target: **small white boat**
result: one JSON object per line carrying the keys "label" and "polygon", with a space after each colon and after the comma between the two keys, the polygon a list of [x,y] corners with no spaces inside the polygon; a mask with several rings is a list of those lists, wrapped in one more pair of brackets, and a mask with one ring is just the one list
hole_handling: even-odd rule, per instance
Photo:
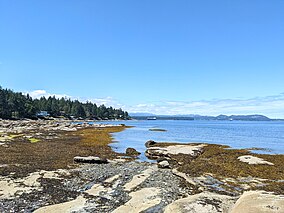
{"label": "small white boat", "polygon": [[156,120],[158,118],[154,117],[147,117],[147,120]]}

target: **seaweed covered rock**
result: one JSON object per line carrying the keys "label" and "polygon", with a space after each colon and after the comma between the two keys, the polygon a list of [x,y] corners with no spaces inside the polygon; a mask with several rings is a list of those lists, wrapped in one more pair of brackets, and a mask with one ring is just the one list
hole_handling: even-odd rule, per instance
{"label": "seaweed covered rock", "polygon": [[148,148],[155,145],[157,142],[153,141],[154,140],[150,140],[146,142],[145,145],[147,148]]}
{"label": "seaweed covered rock", "polygon": [[126,155],[133,156],[137,156],[141,154],[141,153],[136,150],[137,149],[131,148],[130,147],[126,149]]}

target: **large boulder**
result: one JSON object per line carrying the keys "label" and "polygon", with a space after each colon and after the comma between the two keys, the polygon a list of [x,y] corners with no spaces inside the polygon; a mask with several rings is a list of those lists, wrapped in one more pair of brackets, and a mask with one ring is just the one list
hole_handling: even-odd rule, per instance
{"label": "large boulder", "polygon": [[161,168],[170,168],[170,165],[168,161],[167,160],[163,160],[163,161],[158,162],[158,167]]}
{"label": "large boulder", "polygon": [[148,148],[156,144],[158,142],[152,141],[154,140],[150,140],[146,142],[145,145],[147,148]]}
{"label": "large boulder", "polygon": [[126,151],[126,155],[133,156],[137,156],[141,154],[141,153],[136,150],[137,149],[131,148],[127,148]]}
{"label": "large boulder", "polygon": [[170,159],[173,157],[172,156],[181,154],[191,156],[189,157],[194,158],[200,155],[202,153],[204,145],[206,144],[200,144],[196,145],[192,144],[188,144],[182,145],[178,144],[176,145],[172,145],[165,147],[148,147],[145,153],[146,156],[151,159],[159,159],[161,158]]}

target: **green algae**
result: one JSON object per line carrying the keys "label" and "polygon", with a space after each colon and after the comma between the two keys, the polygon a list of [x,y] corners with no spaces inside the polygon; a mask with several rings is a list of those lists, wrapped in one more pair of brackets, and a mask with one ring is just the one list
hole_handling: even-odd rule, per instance
{"label": "green algae", "polygon": [[1,136],[0,137],[0,141],[4,142],[5,141],[9,141],[19,136],[17,135],[3,135]]}
{"label": "green algae", "polygon": [[32,143],[35,143],[40,142],[40,139],[32,138],[27,139]]}
{"label": "green algae", "polygon": [[10,139],[15,139],[13,138],[21,137],[23,135],[21,134],[12,134],[8,136]]}
{"label": "green algae", "polygon": [[0,141],[3,142],[7,141],[11,141],[16,138],[22,137],[24,135],[22,134],[14,134],[6,135],[8,134],[3,134],[1,135],[0,133]]}

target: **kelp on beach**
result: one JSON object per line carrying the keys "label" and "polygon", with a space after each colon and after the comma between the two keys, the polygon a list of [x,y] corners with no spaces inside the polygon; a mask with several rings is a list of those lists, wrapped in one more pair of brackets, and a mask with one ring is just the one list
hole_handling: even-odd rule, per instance
{"label": "kelp on beach", "polygon": [[92,155],[112,159],[121,154],[119,154],[114,152],[108,145],[112,140],[111,133],[121,131],[125,129],[125,126],[110,126],[106,127],[93,127],[81,129],[77,131],[65,132],[61,131],[53,132],[55,136],[50,139],[43,139],[45,135],[49,138],[50,132],[41,131],[41,139],[33,138],[25,138],[30,134],[27,132],[16,137],[11,137],[6,141],[4,145],[0,145],[0,166],[1,164],[0,171],[1,175],[8,175],[12,173],[15,177],[24,176],[31,172],[38,170],[53,170],[67,168],[74,166],[73,161],[74,156],[87,156]]}
{"label": "kelp on beach", "polygon": [[[167,156],[170,156],[170,161],[175,168],[179,171],[186,174],[190,177],[194,178],[195,177],[209,176],[218,180],[224,180],[225,187],[231,188],[233,190],[242,185],[244,188],[247,183],[251,189],[272,191],[279,194],[284,194],[284,155],[253,154],[245,149],[231,149],[227,146],[212,144],[207,144],[203,148],[200,154],[194,157],[190,155],[180,154],[173,155],[168,153]],[[274,165],[262,164],[249,164],[245,162],[241,162],[238,158],[241,156],[256,156],[254,157],[270,162]],[[153,147],[166,147],[178,145],[184,145],[186,144],[170,143],[156,143]],[[197,143],[187,144],[190,145],[198,145]]]}

